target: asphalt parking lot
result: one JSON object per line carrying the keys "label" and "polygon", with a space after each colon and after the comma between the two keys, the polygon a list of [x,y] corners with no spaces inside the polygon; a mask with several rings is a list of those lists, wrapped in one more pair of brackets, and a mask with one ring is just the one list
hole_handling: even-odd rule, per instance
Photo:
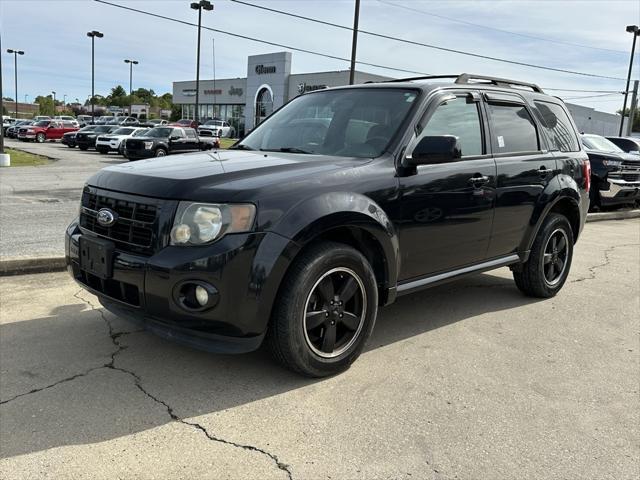
{"label": "asphalt parking lot", "polygon": [[64,229],[77,215],[81,190],[87,178],[105,166],[121,163],[127,160],[118,155],[101,155],[95,151],[83,152],[77,149],[71,149],[57,142],[49,142],[42,144],[6,139],[6,147],[15,148],[56,159],[52,164],[38,167],[14,167],[0,169],[0,257],[19,257],[58,256],[64,254]]}
{"label": "asphalt parking lot", "polygon": [[367,350],[350,370],[338,376],[320,380],[303,379],[276,366],[263,351],[241,356],[212,355],[182,347],[138,330],[99,308],[95,298],[72,283],[65,272],[0,278],[1,313],[0,326],[0,477],[6,479],[47,478],[378,479],[638,479],[640,442],[640,220],[589,223],[577,247],[569,281],[557,297],[542,301],[523,297],[514,286],[507,268],[402,298],[382,311]]}

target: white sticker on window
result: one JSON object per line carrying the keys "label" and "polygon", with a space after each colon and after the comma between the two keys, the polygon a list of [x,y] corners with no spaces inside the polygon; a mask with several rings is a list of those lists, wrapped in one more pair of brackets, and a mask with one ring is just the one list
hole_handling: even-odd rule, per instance
{"label": "white sticker on window", "polygon": [[505,147],[504,138],[503,136],[498,136],[497,139],[498,145],[500,148],[504,148]]}

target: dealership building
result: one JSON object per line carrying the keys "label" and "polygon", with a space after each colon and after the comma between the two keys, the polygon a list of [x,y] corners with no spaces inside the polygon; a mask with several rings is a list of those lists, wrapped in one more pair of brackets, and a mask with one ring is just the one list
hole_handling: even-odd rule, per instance
{"label": "dealership building", "polygon": [[[296,74],[291,74],[292,52],[278,52],[269,54],[249,56],[247,64],[247,78],[200,80],[199,109],[199,118],[217,118],[228,121],[240,135],[258,124],[276,109],[302,93],[334,86],[347,85],[349,81],[349,70]],[[182,118],[195,118],[195,105],[196,81],[178,81],[173,83],[173,103],[182,106]],[[355,83],[364,83],[370,81],[383,81],[391,78],[363,72],[355,71]]]}
{"label": "dealership building", "polygon": [[[251,129],[278,108],[295,97],[305,92],[331,87],[349,84],[349,70],[296,74],[291,74],[292,52],[278,52],[247,57],[247,78],[200,80],[199,119],[215,118],[227,121],[233,126],[237,135],[243,135],[245,131]],[[581,132],[605,135],[616,134],[619,127],[620,116],[577,105],[566,104]],[[182,106],[182,118],[195,118],[195,104],[196,82],[192,81],[177,81],[173,83],[173,103]],[[356,71],[354,81],[360,83],[390,80],[388,77]]]}

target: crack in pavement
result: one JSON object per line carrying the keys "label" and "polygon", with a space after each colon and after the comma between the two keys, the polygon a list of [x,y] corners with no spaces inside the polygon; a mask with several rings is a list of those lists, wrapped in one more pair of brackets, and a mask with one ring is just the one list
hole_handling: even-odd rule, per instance
{"label": "crack in pavement", "polygon": [[640,244],[636,243],[629,244],[625,244],[615,245],[608,248],[604,250],[604,260],[602,263],[592,266],[588,268],[588,275],[572,280],[568,283],[576,283],[588,280],[594,280],[596,277],[596,270],[608,266],[612,260],[610,255],[618,248],[625,247],[636,246],[640,246]]}
{"label": "crack in pavement", "polygon": [[87,375],[94,371],[102,369],[109,369],[123,373],[131,377],[135,385],[143,394],[156,403],[164,407],[171,420],[199,430],[211,441],[254,452],[264,455],[274,462],[277,468],[286,473],[288,479],[292,480],[293,478],[288,464],[281,462],[277,456],[258,447],[238,443],[214,436],[205,427],[198,423],[188,421],[178,416],[172,407],[164,401],[156,397],[143,387],[141,377],[133,371],[115,365],[116,357],[128,347],[121,344],[119,339],[123,336],[144,331],[144,329],[140,330],[116,332],[111,322],[104,313],[104,309],[96,307],[91,301],[78,295],[84,290],[81,289],[72,296],[89,306],[91,310],[97,312],[107,326],[109,336],[116,349],[111,353],[109,362],[58,381],[50,385],[17,395],[4,401],[0,401],[0,405],[10,402],[18,398],[42,391]]}

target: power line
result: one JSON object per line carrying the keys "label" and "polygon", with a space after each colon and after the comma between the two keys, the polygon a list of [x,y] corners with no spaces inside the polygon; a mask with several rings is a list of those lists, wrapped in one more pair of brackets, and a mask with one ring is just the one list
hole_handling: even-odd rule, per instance
{"label": "power line", "polygon": [[[209,27],[202,26],[203,29],[230,36],[256,42],[300,52],[323,57],[346,62],[350,62],[350,59],[292,46],[269,41]],[[190,26],[197,27],[197,24],[146,11],[109,2],[105,0],[94,0],[95,2],[146,15]],[[429,75],[428,73],[372,63],[360,61],[357,61],[358,64],[400,72],[422,75]]]}
{"label": "power line", "polygon": [[547,38],[505,30],[485,25],[475,23],[463,20],[410,7],[383,0],[376,0],[380,3],[393,6],[399,8],[450,21],[499,32],[512,35],[553,43],[570,46],[617,53],[624,54],[629,54],[626,51],[604,48],[580,44],[559,40]]}
{"label": "power line", "polygon": [[574,92],[593,93],[620,93],[619,91],[615,90],[599,90],[577,89],[571,89],[553,88],[543,87],[545,90],[554,91]]}
{"label": "power line", "polygon": [[596,95],[583,96],[571,97],[564,97],[564,100],[568,100],[587,99],[603,97],[621,95],[625,93],[623,92],[615,92],[617,93],[612,93]]}
{"label": "power line", "polygon": [[[527,67],[589,77],[616,80],[627,80],[624,78],[607,76],[590,73],[539,65],[480,54],[430,44],[403,39],[375,32],[359,29],[359,33],[365,34],[371,36],[422,47],[478,58]],[[304,20],[345,30],[352,30],[351,28],[330,22],[324,21],[309,17],[267,7],[239,0],[229,0],[232,2],[259,9]]]}

